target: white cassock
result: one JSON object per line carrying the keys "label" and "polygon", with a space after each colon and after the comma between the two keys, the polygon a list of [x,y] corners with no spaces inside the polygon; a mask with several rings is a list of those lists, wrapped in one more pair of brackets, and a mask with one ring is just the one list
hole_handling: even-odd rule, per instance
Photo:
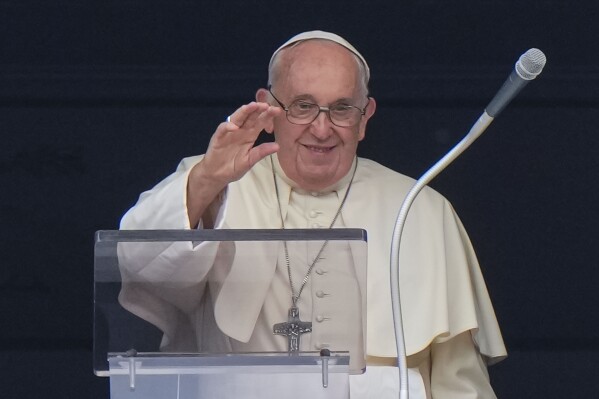
{"label": "white cassock", "polygon": [[[448,201],[432,189],[425,187],[412,206],[404,230],[400,255],[400,290],[410,381],[410,398],[493,398],[486,367],[507,355],[492,306],[474,251],[463,226]],[[119,300],[125,308],[159,327],[164,332],[163,349],[174,351],[202,350],[210,347],[231,350],[285,350],[286,338],[272,336],[272,323],[285,321],[291,297],[283,249],[275,251],[265,247],[264,258],[248,267],[242,256],[222,262],[232,250],[205,243],[195,246],[190,243],[180,243],[152,252],[120,254],[124,285]],[[389,258],[392,234],[400,204],[415,181],[370,160],[357,158],[358,167],[346,202],[334,227],[361,228],[368,232],[366,357],[368,366],[365,374],[350,377],[352,399],[366,397],[397,398],[396,347],[391,308]],[[217,228],[238,229],[280,229],[281,221],[270,158],[258,162],[241,180],[230,184],[213,207]],[[136,205],[122,218],[121,229],[190,229],[185,200],[189,170],[202,158],[198,156],[183,159],[176,172],[142,195]],[[299,302],[302,318],[313,320],[314,332],[302,338],[302,351],[330,347],[326,337],[356,321],[322,298],[342,304],[355,298],[352,291],[341,290],[332,282],[341,274],[325,261],[316,264]],[[283,173],[274,155],[281,210],[287,228],[328,228],[345,194],[353,170],[336,185],[318,193],[302,192]],[[301,268],[292,267],[296,291],[317,247],[294,243],[289,249],[293,263],[302,263]],[[152,289],[134,282],[170,281],[174,284]],[[335,252],[352,264],[351,250]],[[359,332],[348,344],[353,345],[362,338]],[[197,265],[200,252],[203,266]],[[218,342],[208,342],[218,335]]]}

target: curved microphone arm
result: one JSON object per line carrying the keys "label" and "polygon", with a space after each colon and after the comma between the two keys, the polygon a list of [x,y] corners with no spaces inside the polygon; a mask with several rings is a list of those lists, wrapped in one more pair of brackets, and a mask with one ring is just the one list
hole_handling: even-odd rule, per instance
{"label": "curved microphone arm", "polygon": [[404,333],[403,328],[399,287],[399,254],[401,237],[409,209],[419,192],[475,141],[486,129],[494,119],[485,112],[479,118],[465,137],[450,151],[435,164],[419,179],[415,183],[405,198],[398,214],[392,238],[390,269],[391,295],[397,351],[397,362],[400,376],[400,399],[408,399],[408,387],[407,364]]}
{"label": "curved microphone arm", "polygon": [[497,116],[528,82],[534,79],[540,74],[546,63],[546,56],[542,51],[536,48],[531,48],[520,57],[516,63],[513,71],[466,136],[451,150],[435,164],[416,182],[408,193],[401,206],[393,233],[390,259],[390,273],[391,295],[400,379],[400,399],[407,399],[409,395],[408,387],[407,364],[404,334],[402,321],[399,286],[399,254],[401,237],[409,209],[419,192],[477,139]]}

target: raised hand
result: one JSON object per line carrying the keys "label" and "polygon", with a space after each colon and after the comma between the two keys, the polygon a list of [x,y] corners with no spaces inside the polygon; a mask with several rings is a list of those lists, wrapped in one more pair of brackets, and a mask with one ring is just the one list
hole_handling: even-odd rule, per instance
{"label": "raised hand", "polygon": [[196,225],[208,206],[224,188],[228,184],[239,179],[253,167],[260,160],[278,150],[278,144],[271,142],[254,146],[259,134],[264,130],[272,134],[273,128],[273,119],[283,110],[265,103],[253,102],[242,106],[229,116],[228,121],[220,124],[213,135],[204,158],[190,172],[187,189],[188,213],[191,225]]}
{"label": "raised hand", "polygon": [[265,103],[252,102],[239,108],[228,118],[229,122],[224,122],[219,125],[211,139],[209,146],[201,166],[205,175],[209,176],[216,183],[223,186],[242,177],[254,164],[263,158],[277,151],[278,145],[274,143],[266,143],[253,147],[261,131],[265,130],[272,132],[273,118],[282,110],[277,107],[272,107]]}

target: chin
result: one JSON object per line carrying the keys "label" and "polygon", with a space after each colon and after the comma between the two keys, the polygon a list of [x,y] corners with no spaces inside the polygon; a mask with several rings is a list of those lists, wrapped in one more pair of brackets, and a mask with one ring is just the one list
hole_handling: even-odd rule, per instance
{"label": "chin", "polygon": [[319,167],[318,170],[311,169],[309,170],[304,170],[304,172],[299,174],[302,181],[306,183],[310,187],[306,187],[306,189],[318,190],[323,189],[335,183],[337,179],[335,179],[335,174],[331,173],[330,169],[326,168]]}

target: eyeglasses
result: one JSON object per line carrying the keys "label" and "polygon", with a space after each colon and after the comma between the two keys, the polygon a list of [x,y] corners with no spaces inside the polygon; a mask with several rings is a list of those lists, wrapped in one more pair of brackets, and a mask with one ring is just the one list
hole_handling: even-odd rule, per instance
{"label": "eyeglasses", "polygon": [[293,102],[288,107],[279,101],[272,92],[272,87],[269,85],[268,90],[279,106],[285,110],[287,120],[293,124],[302,125],[306,125],[312,123],[318,116],[321,112],[325,112],[332,123],[339,127],[351,127],[357,125],[366,111],[370,98],[364,108],[362,109],[352,105],[342,104],[335,104],[325,107],[299,99]]}

